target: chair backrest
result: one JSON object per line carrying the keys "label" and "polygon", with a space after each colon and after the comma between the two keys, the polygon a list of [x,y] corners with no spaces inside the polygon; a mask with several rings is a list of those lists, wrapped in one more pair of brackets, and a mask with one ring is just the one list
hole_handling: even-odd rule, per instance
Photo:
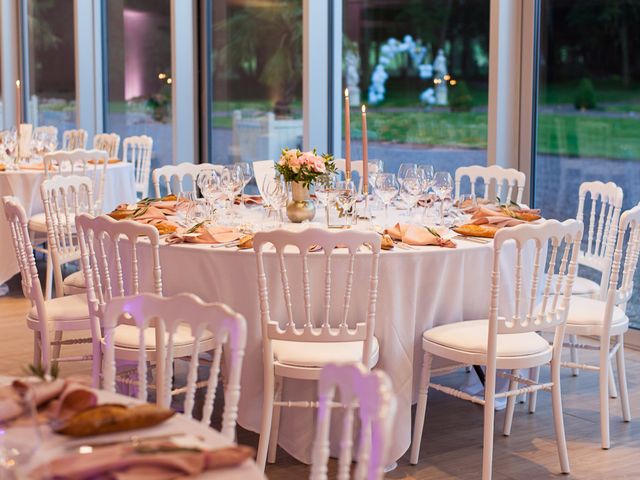
{"label": "chair backrest", "polygon": [[184,414],[194,417],[195,396],[198,380],[199,348],[201,341],[208,332],[216,343],[207,385],[201,420],[204,424],[209,425],[211,419],[220,372],[222,348],[228,349],[227,364],[229,373],[225,376],[224,407],[222,418],[222,433],[230,441],[234,441],[240,391],[240,379],[246,340],[246,322],[243,316],[221,303],[205,303],[195,295],[185,293],[170,297],[163,297],[155,294],[147,293],[135,296],[123,297],[111,300],[106,306],[103,323],[105,339],[104,373],[105,389],[115,392],[115,353],[114,337],[116,325],[123,323],[136,326],[139,332],[138,377],[141,383],[138,389],[138,398],[146,402],[147,386],[147,351],[145,347],[144,330],[154,324],[163,324],[166,336],[166,347],[164,392],[157,393],[163,395],[165,404],[170,404],[172,387],[174,355],[174,338],[179,327],[188,326],[194,339],[188,370],[184,410]]}
{"label": "chair backrest", "polygon": [[607,304],[605,314],[604,328],[608,331],[611,325],[614,306],[620,306],[624,311],[632,296],[634,287],[634,278],[640,250],[640,203],[633,208],[622,213],[619,223],[616,244],[614,252],[607,296]]}
{"label": "chair backrest", "polygon": [[95,213],[102,213],[102,210],[109,157],[107,152],[99,150],[90,150],[76,149],[78,150],[68,151],[62,150],[44,154],[44,165],[47,178],[52,177],[52,172],[56,171],[62,175],[79,175],[88,177],[92,180],[95,204],[94,209]]}
{"label": "chair backrest", "polygon": [[318,386],[319,403],[316,432],[313,448],[310,480],[326,480],[328,471],[330,422],[335,393],[339,390],[340,404],[347,406],[343,417],[337,478],[347,480],[350,476],[353,442],[354,409],[358,409],[359,427],[357,464],[354,474],[354,479],[378,480],[383,478],[389,444],[391,439],[391,428],[395,418],[396,401],[391,382],[387,374],[379,370],[370,372],[361,364],[349,364],[341,365],[329,364],[322,369]]}
{"label": "chair backrest", "polygon": [[123,142],[123,161],[132,164],[134,169],[134,179],[136,192],[139,194],[140,198],[144,198],[148,196],[148,188],[150,177],[151,158],[153,147],[153,139],[145,135],[133,136],[125,138]]}
{"label": "chair backrest", "polygon": [[83,129],[73,129],[71,130],[66,130],[63,134],[63,140],[62,149],[67,151],[71,151],[79,149],[86,149],[86,147],[88,136],[87,131]]}
{"label": "chair backrest", "polygon": [[[114,298],[138,294],[147,291],[162,295],[162,278],[159,254],[159,232],[154,226],[128,220],[115,220],[108,216],[93,217],[87,214],[82,213],[76,217],[76,229],[81,251],[81,261],[85,282],[92,333],[94,353],[93,378],[95,386],[99,385],[100,366],[101,348],[101,324],[107,302]],[[140,266],[139,261],[148,251],[149,265]]]}
{"label": "chair backrest", "polygon": [[[479,178],[484,184],[484,199],[488,199],[491,192],[491,187],[495,187],[495,196],[500,198],[501,202],[506,203],[513,201],[521,203],[526,180],[526,176],[524,173],[512,168],[504,168],[497,165],[485,166],[476,165],[456,168],[455,174],[455,198],[459,198],[461,191],[461,182],[463,178],[468,177],[470,182],[470,193],[475,196],[475,184]],[[515,192],[515,199],[512,197]]]}
{"label": "chair backrest", "polygon": [[42,362],[45,369],[49,367],[51,357],[49,348],[50,342],[44,296],[40,282],[28,228],[28,218],[25,211],[18,198],[10,196],[4,196],[3,201],[5,214],[11,233],[14,250],[21,275],[21,283],[24,296],[30,300],[32,306],[35,306],[40,324],[40,330],[42,350]]}
{"label": "chair backrest", "polygon": [[[612,182],[605,183],[598,181],[581,183],[579,190],[579,201],[576,219],[583,222],[587,232],[586,245],[582,246],[578,263],[597,270],[602,273],[601,282],[601,296],[605,295],[608,284],[608,277],[611,267],[611,260],[615,246],[618,225],[623,199],[623,190]],[[590,196],[590,202],[586,199]]]}
{"label": "chair backrest", "polygon": [[98,150],[103,150],[107,152],[110,159],[118,158],[118,154],[120,142],[120,136],[115,133],[103,133],[94,135],[93,144],[93,149]]}
{"label": "chair backrest", "polygon": [[92,183],[90,178],[76,175],[66,176],[57,175],[43,181],[40,187],[41,198],[43,202],[46,221],[48,246],[52,259],[57,296],[63,296],[63,282],[61,270],[61,266],[66,263],[80,259],[80,250],[75,233],[75,217],[81,213],[87,213],[94,215],[93,202]]}
{"label": "chair backrest", "polygon": [[273,178],[275,175],[275,162],[272,160],[258,160],[253,162],[253,167],[254,175],[257,187],[259,192],[263,199],[267,198],[266,197],[262,189],[265,178]]}
{"label": "chair backrest", "polygon": [[[576,220],[567,220],[561,223],[556,220],[548,220],[538,224],[525,224],[499,230],[494,238],[494,259],[491,288],[489,322],[489,344],[493,343],[495,355],[496,333],[506,334],[511,333],[533,332],[564,325],[567,315],[574,280],[577,268],[577,261],[583,230],[583,224]],[[506,242],[515,243],[515,263],[512,281],[508,283],[515,286],[515,292],[507,292],[505,297],[514,299],[512,314],[499,322],[500,287],[501,267],[501,258]],[[526,249],[534,246],[533,258],[524,258]]]}
{"label": "chair backrest", "polygon": [[[311,228],[300,232],[281,230],[256,233],[253,243],[257,262],[263,345],[265,363],[272,360],[271,339],[307,342],[334,342],[363,341],[363,358],[368,359],[372,349],[378,280],[378,264],[381,243],[379,234],[357,230],[335,231]],[[371,258],[366,312],[359,318],[352,329],[348,324],[356,262],[356,258],[364,255]],[[271,319],[270,302],[265,264],[265,248],[270,243],[275,249],[275,255],[268,259],[271,266],[276,257],[282,288],[286,319],[286,323],[282,329],[279,321]],[[295,278],[301,277],[302,295],[303,318],[296,322],[290,284],[285,257],[295,259],[296,248],[301,262],[301,275],[294,271]],[[309,274],[310,270],[324,281],[322,292],[323,303],[322,314],[318,318],[312,310],[312,283]],[[346,273],[343,285],[338,286],[343,296],[342,307],[337,315],[332,315],[331,306],[339,303],[332,300],[332,287],[336,286],[333,276],[340,268],[346,266]],[[336,247],[348,249],[342,260],[347,263],[334,265],[333,258],[338,256]],[[320,263],[324,256],[324,276],[319,275],[322,270]],[[310,249],[322,249],[324,254],[309,252]],[[367,267],[367,263],[359,262],[358,267]],[[314,263],[314,268],[309,268],[310,258]],[[278,278],[275,271],[272,278]]]}
{"label": "chair backrest", "polygon": [[[196,164],[185,162],[177,165],[167,165],[154,169],[152,173],[152,180],[154,187],[156,197],[161,197],[161,185],[165,186],[167,194],[177,193],[184,188],[183,181],[186,178],[191,180],[192,191],[196,191],[196,186],[195,184],[198,174],[204,171],[211,170],[217,171],[220,166],[211,164]],[[177,180],[177,190],[173,193],[172,186],[172,179]]]}

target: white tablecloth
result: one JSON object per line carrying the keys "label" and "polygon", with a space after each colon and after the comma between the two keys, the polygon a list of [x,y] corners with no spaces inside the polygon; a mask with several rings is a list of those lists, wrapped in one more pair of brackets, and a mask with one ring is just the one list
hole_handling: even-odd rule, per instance
{"label": "white tablecloth", "polygon": [[[430,247],[382,252],[379,267],[379,285],[375,334],[380,344],[380,357],[378,366],[390,375],[399,400],[390,454],[393,460],[400,458],[410,446],[411,432],[411,404],[416,401],[422,357],[421,341],[423,332],[434,326],[462,320],[486,318],[489,307],[489,291],[493,252],[491,244],[478,244],[460,240],[456,249]],[[192,292],[207,301],[223,301],[244,315],[248,323],[247,347],[242,377],[239,425],[259,433],[263,385],[261,337],[255,254],[252,250],[240,251],[234,248],[213,248],[209,245],[180,245],[162,245],[160,251],[164,295],[172,295],[182,292]],[[312,409],[285,409],[282,414],[279,444],[300,461],[310,463],[316,411]],[[288,400],[317,400],[315,382],[286,380],[283,397]],[[320,312],[323,297],[322,282],[324,255],[310,256],[309,267],[317,300],[313,306],[314,311]],[[351,312],[366,312],[366,289],[356,287],[368,284],[368,270],[355,278]],[[272,318],[285,318],[279,274],[268,276],[270,294],[279,296],[279,302],[271,308]],[[300,263],[297,255],[292,255],[286,262],[293,295],[300,291]],[[503,272],[513,271],[515,246],[507,244],[504,248]],[[336,274],[346,269],[346,262],[337,259],[332,262],[332,271]],[[333,301],[335,308],[341,308],[343,293],[334,288]],[[506,315],[512,308],[506,294],[500,308]],[[358,255],[357,264],[370,265],[370,255]],[[275,266],[275,254],[266,252],[267,265]],[[149,258],[142,254],[139,260],[148,267]],[[524,258],[523,264],[526,273],[531,259]],[[508,275],[502,275],[505,286],[511,282]]]}
{"label": "white tablecloth", "polygon": [[[8,195],[18,197],[22,203],[28,216],[44,212],[40,194],[40,185],[45,177],[44,171],[24,170],[0,172],[0,198]],[[120,163],[107,165],[107,178],[105,182],[104,210],[109,211],[122,202],[135,202],[136,197],[132,165],[128,163]],[[11,236],[3,209],[0,201],[0,284],[4,283],[19,271],[12,245]]]}
{"label": "white tablecloth", "polygon": [[[38,466],[54,458],[71,453],[69,449],[84,444],[125,440],[134,435],[141,437],[161,436],[174,434],[178,436],[186,434],[203,438],[209,449],[220,448],[231,444],[220,433],[198,422],[180,414],[176,414],[169,420],[152,428],[99,436],[74,439],[59,435],[53,434],[47,426],[42,426],[43,442],[31,459],[30,463],[21,469],[18,478],[25,478],[25,473]],[[257,480],[265,478],[252,460],[248,460],[238,468],[211,471],[194,478],[202,479],[231,480]],[[29,438],[36,438],[33,428],[23,427],[15,427],[7,430],[7,439],[20,438],[21,445]],[[129,397],[98,391],[99,403],[111,403],[130,404],[137,401]],[[0,377],[0,383],[6,384],[11,380],[7,377]]]}

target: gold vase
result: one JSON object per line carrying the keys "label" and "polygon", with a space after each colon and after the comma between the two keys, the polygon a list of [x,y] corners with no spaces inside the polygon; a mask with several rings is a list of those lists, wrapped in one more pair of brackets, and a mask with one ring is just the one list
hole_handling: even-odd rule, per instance
{"label": "gold vase", "polygon": [[286,208],[287,216],[292,223],[300,223],[307,220],[310,221],[315,217],[315,207],[314,203],[310,198],[310,193],[308,187],[303,186],[303,184],[298,182],[291,182],[291,199],[288,203]]}

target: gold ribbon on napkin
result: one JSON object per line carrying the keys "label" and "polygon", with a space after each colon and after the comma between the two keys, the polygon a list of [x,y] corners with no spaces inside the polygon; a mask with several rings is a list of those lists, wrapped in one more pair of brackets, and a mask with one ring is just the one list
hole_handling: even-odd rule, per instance
{"label": "gold ribbon on napkin", "polygon": [[455,248],[456,244],[450,239],[446,239],[441,236],[437,230],[411,224],[403,224],[397,223],[394,227],[388,228],[385,232],[393,239],[414,246],[425,246],[432,245],[449,248]]}

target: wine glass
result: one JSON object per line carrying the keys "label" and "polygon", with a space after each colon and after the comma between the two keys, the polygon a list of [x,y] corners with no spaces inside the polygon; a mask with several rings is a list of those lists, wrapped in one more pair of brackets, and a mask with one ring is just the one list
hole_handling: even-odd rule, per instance
{"label": "wine glass", "polygon": [[221,183],[220,176],[213,170],[206,170],[199,173],[196,179],[196,183],[200,190],[209,207],[211,219],[215,214],[215,208],[217,200],[224,194],[221,190]]}
{"label": "wine glass", "polygon": [[370,193],[372,193],[372,189],[375,185],[376,179],[378,174],[383,172],[383,161],[378,159],[374,159],[372,160],[368,160],[368,181]]}
{"label": "wine glass", "polygon": [[423,191],[423,183],[421,179],[417,176],[406,176],[402,182],[400,190],[400,195],[409,208],[408,215],[411,219],[413,215],[413,209],[417,203]]}
{"label": "wine glass", "polygon": [[396,179],[396,175],[391,173],[379,173],[376,178],[375,189],[376,193],[383,203],[385,208],[385,223],[389,221],[388,210],[389,204],[398,193],[398,185]]}
{"label": "wine glass", "polygon": [[453,181],[451,176],[449,172],[440,171],[435,173],[433,181],[433,188],[439,199],[441,203],[440,208],[440,225],[445,226],[444,217],[444,203],[446,198],[450,196],[453,189]]}
{"label": "wine glass", "polygon": [[347,181],[338,181],[335,185],[335,204],[338,211],[341,212],[341,215],[347,218],[353,218],[353,210],[357,197],[355,183],[351,180]]}
{"label": "wine glass", "polygon": [[184,226],[189,226],[189,209],[191,208],[191,204],[195,199],[195,192],[191,191],[182,191],[182,190],[178,193],[175,208],[176,206],[176,216],[178,217],[178,221]]}
{"label": "wine glass", "polygon": [[336,174],[326,173],[327,174],[320,175],[315,182],[315,193],[317,201],[319,207],[323,207],[327,205],[328,201],[329,191],[335,189],[337,178]]}
{"label": "wine glass", "polygon": [[227,198],[229,207],[227,211],[228,215],[232,215],[232,208],[235,198],[242,190],[244,186],[244,176],[241,169],[237,163],[233,165],[229,165],[224,167],[221,173],[221,187]]}
{"label": "wine glass", "polygon": [[238,165],[242,173],[244,181],[241,194],[241,208],[245,208],[245,191],[246,187],[250,182],[253,178],[254,174],[253,171],[252,164],[247,162],[240,162],[236,164]]}
{"label": "wine glass", "polygon": [[398,178],[398,182],[401,186],[405,177],[409,176],[412,177],[416,177],[418,170],[417,164],[413,163],[402,163],[399,168],[397,178]]}
{"label": "wine glass", "polygon": [[280,224],[284,223],[283,210],[287,203],[288,199],[288,191],[286,183],[284,179],[281,175],[277,175],[274,177],[266,177],[263,186],[263,192],[265,193],[268,202],[278,213]]}

